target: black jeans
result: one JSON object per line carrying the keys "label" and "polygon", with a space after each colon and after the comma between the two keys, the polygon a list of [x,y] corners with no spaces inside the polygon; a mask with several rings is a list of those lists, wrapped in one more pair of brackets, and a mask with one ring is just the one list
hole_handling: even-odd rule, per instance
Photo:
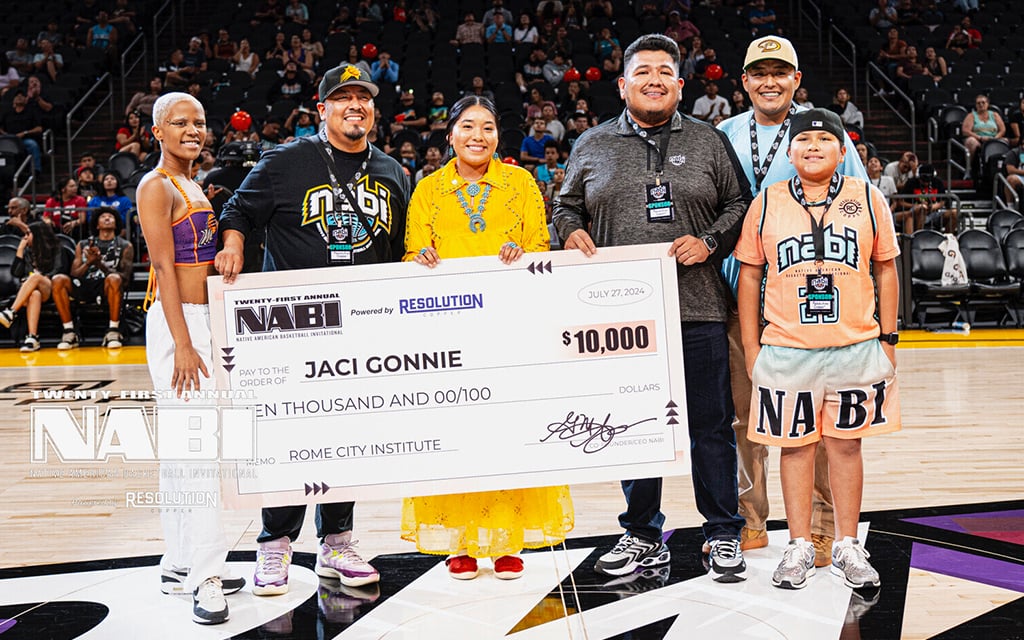
{"label": "black jeans", "polygon": [[[306,511],[306,505],[265,508],[261,510],[263,529],[256,542],[266,542],[287,536],[292,542],[298,538]],[[316,506],[315,519],[318,537],[322,541],[328,535],[352,530],[354,502],[321,504]]]}

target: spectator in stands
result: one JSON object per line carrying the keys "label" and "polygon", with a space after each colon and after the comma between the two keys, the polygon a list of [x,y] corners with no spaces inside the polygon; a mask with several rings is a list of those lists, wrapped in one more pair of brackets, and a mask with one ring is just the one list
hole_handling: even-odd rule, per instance
{"label": "spectator in stands", "polygon": [[869,149],[867,145],[862,141],[860,141],[855,144],[855,148],[860,159],[862,164],[866,167],[869,160]]}
{"label": "spectator in stands", "polygon": [[33,165],[36,172],[41,172],[42,168],[41,136],[43,129],[41,122],[41,115],[37,109],[29,107],[28,100],[26,93],[19,89],[15,95],[10,109],[0,115],[0,135],[10,135],[18,137],[33,159]]}
{"label": "spectator in stands", "polygon": [[731,98],[731,112],[735,115],[751,110],[751,105],[744,91],[740,89],[737,89],[733,91]]}
{"label": "spectator in stands", "polygon": [[1017,110],[1013,111],[1006,121],[1007,129],[1006,133],[1008,142],[1013,147],[1020,145],[1022,142],[1022,133],[1024,133],[1024,99],[1020,99]]}
{"label": "spectator in stands", "polygon": [[618,38],[614,37],[609,28],[603,26],[595,39],[594,52],[599,62],[611,56],[616,48],[621,50],[621,46]]}
{"label": "spectator in stands", "polygon": [[916,176],[918,171],[918,157],[913,153],[908,151],[901,154],[899,160],[888,163],[883,170],[884,173],[892,178],[896,185],[897,189],[902,189],[906,182],[911,178]]}
{"label": "spectator in stands", "polygon": [[338,34],[347,34],[352,33],[355,29],[355,24],[354,19],[348,6],[343,4],[338,8],[338,13],[330,22],[327,30],[328,36]]}
{"label": "spectator in stands", "polygon": [[403,170],[410,179],[411,182],[420,165],[420,161],[416,146],[412,141],[407,140],[402,142],[397,152],[394,156],[401,166]]}
{"label": "spectator in stands", "polygon": [[130,199],[123,193],[120,176],[115,172],[109,171],[103,174],[98,193],[88,200],[88,208],[93,209],[105,207],[117,213],[122,227],[126,224],[134,205]]}
{"label": "spectator in stands", "polygon": [[521,93],[526,93],[531,84],[543,84],[546,82],[543,71],[544,64],[546,63],[546,51],[542,45],[535,45],[532,50],[528,58],[516,74],[516,82],[520,89]]}
{"label": "spectator in stands", "polygon": [[586,130],[590,128],[590,115],[588,111],[578,111],[573,114],[571,130],[567,133],[566,140],[566,144],[570,153],[576,141]]}
{"label": "spectator in stands", "polygon": [[412,88],[408,88],[403,90],[399,97],[399,104],[395,107],[396,112],[392,119],[391,136],[404,129],[409,129],[421,135],[427,131],[427,109],[418,101]]}
{"label": "spectator in stands", "polygon": [[123,30],[128,36],[134,36],[137,31],[135,20],[137,13],[127,0],[116,0],[115,4],[110,13],[110,22],[118,29]]}
{"label": "spectator in stands", "polygon": [[953,6],[957,9],[966,14],[976,13],[979,9],[979,0],[953,0]]}
{"label": "spectator in stands", "polygon": [[153,104],[162,93],[163,89],[163,81],[160,75],[155,75],[150,79],[148,92],[135,92],[125,110],[126,117],[133,112],[138,112],[145,120],[144,124],[148,124],[152,117],[152,110]]}
{"label": "spectator in stands", "polygon": [[431,103],[427,110],[427,121],[429,132],[440,131],[446,131],[449,117],[449,111],[444,94],[440,91],[434,91],[431,96]]}
{"label": "spectator in stands", "polygon": [[1015,194],[1019,198],[1024,199],[1024,141],[1020,141],[1019,136],[1014,148],[1006,156],[1006,160],[1004,166],[1004,170],[1009,187],[1004,187],[1005,198],[1007,202],[1012,202]]}
{"label": "spectator in stands", "polygon": [[392,85],[397,85],[399,81],[399,64],[393,60],[389,52],[385,50],[381,50],[378,55],[378,59],[370,65],[370,73],[373,81],[378,84],[385,83],[389,83]]}
{"label": "spectator in stands", "polygon": [[412,23],[422,32],[435,33],[439,18],[438,13],[431,4],[430,0],[418,0],[417,4],[412,13]]}
{"label": "spectator in stands", "polygon": [[718,117],[728,117],[731,113],[731,108],[728,100],[719,94],[719,88],[716,82],[709,82],[704,86],[705,94],[695,100],[692,111],[693,117],[706,122],[711,122]]}
{"label": "spectator in stands", "polygon": [[765,7],[765,0],[752,0],[747,16],[747,23],[750,28],[752,36],[755,38],[777,33],[776,20],[776,15],[774,10]]}
{"label": "spectator in stands", "polygon": [[455,38],[450,42],[455,46],[459,46],[463,44],[484,44],[485,32],[483,24],[475,21],[475,16],[471,11],[465,14],[464,21],[458,27],[456,31]]}
{"label": "spectator in stands", "polygon": [[0,325],[10,327],[21,308],[26,308],[28,333],[21,347],[21,352],[31,352],[39,350],[38,328],[42,304],[50,299],[52,291],[52,279],[56,274],[64,272],[67,268],[62,249],[49,225],[39,220],[29,225],[29,231],[22,238],[16,250],[15,258],[10,267],[11,274],[22,282],[11,306],[0,312]]}
{"label": "spectator in stands", "polygon": [[901,26],[918,25],[923,24],[921,9],[914,0],[899,0],[896,10],[898,14],[898,22]]}
{"label": "spectator in stands", "polygon": [[158,67],[158,72],[163,74],[163,83],[166,88],[171,89],[185,89],[195,74],[195,70],[184,65],[184,53],[180,48],[172,51],[169,56],[168,60]]}
{"label": "spectator in stands", "polygon": [[619,76],[622,70],[623,54],[621,48],[615,47],[610,56],[604,59],[601,64],[602,78],[609,81],[613,80]]}
{"label": "spectator in stands", "polygon": [[283,123],[282,119],[276,116],[271,116],[266,118],[262,127],[256,139],[261,153],[269,150],[283,143],[284,139],[282,128]]}
{"label": "spectator in stands", "polygon": [[231,39],[228,29],[224,28],[219,28],[217,38],[212,45],[212,51],[213,57],[218,59],[233,60],[238,50],[238,44]]}
{"label": "spectator in stands", "polygon": [[290,46],[286,51],[284,59],[285,67],[290,62],[296,63],[297,67],[307,78],[311,82],[315,79],[314,64],[314,57],[303,45],[299,35],[292,35],[289,41]]}
{"label": "spectator in stands", "polygon": [[925,52],[924,68],[932,78],[934,82],[938,83],[947,73],[947,64],[943,57],[938,55],[934,47],[926,47]]}
{"label": "spectator in stands", "polygon": [[194,75],[198,73],[206,71],[208,66],[206,53],[204,49],[204,44],[202,38],[194,36],[190,40],[187,48],[183,53],[182,61],[185,69]]}
{"label": "spectator in stands", "polygon": [[253,15],[252,25],[255,26],[261,23],[266,23],[271,24],[275,23],[280,24],[284,22],[284,7],[279,0],[263,0]]}
{"label": "spectator in stands", "polygon": [[897,84],[906,92],[909,91],[909,80],[916,76],[931,76],[925,66],[918,59],[918,54],[916,46],[908,46],[906,52],[906,58],[897,66],[896,71]]}
{"label": "spectator in stands", "polygon": [[420,168],[415,173],[413,185],[440,168],[442,164],[442,155],[440,149],[435,146],[428,146],[424,155],[424,161]]}
{"label": "spectator in stands", "polygon": [[514,16],[511,11],[504,7],[504,0],[493,0],[491,7],[485,11],[482,18],[482,22],[485,28],[491,26],[494,22],[495,15],[502,14],[505,24],[510,25],[514,23]]}
{"label": "spectator in stands", "polygon": [[312,93],[307,74],[300,72],[297,64],[293,60],[285,64],[283,76],[273,84],[267,94],[268,103],[273,103],[279,100],[290,100],[299,105]]}
{"label": "spectator in stands", "polygon": [[284,8],[285,18],[296,24],[305,25],[309,23],[309,8],[300,0],[290,0],[289,4]]}
{"label": "spectator in stands", "polygon": [[55,52],[53,43],[49,40],[41,40],[39,43],[40,52],[33,57],[32,68],[36,73],[46,73],[50,80],[55,82],[58,74],[62,69],[64,65],[63,56],[59,53]]}
{"label": "spectator in stands", "polygon": [[494,98],[493,91],[487,88],[484,78],[480,76],[473,76],[470,87],[463,95],[468,95],[472,94],[480,97],[484,97],[493,102]]}
{"label": "spectator in stands", "polygon": [[296,107],[289,115],[284,124],[285,129],[292,133],[293,136],[297,138],[313,135],[317,133],[319,125],[319,115],[314,111],[305,107]]}
{"label": "spectator in stands", "polygon": [[833,103],[828,108],[839,115],[845,126],[853,125],[863,130],[864,122],[864,118],[862,113],[850,100],[850,94],[846,88],[842,87],[836,91]]}
{"label": "spectator in stands", "polygon": [[42,219],[51,225],[56,232],[61,232],[67,235],[78,236],[86,219],[87,201],[78,192],[78,184],[75,178],[69,178],[45,203]]}
{"label": "spectator in stands", "polygon": [[960,24],[964,32],[966,32],[970,37],[970,43],[969,48],[977,48],[981,46],[983,38],[981,32],[972,26],[972,22],[970,16],[965,16],[961,19]]}
{"label": "spectator in stands", "polygon": [[886,42],[882,45],[877,58],[879,63],[886,71],[890,77],[894,74],[896,66],[906,59],[906,55],[907,43],[899,37],[899,30],[893,27],[888,30]]}
{"label": "spectator in stands", "polygon": [[969,32],[965,30],[961,24],[954,25],[946,41],[945,48],[961,55],[969,48],[974,48],[973,38]]}
{"label": "spectator in stands", "polygon": [[[565,116],[570,116],[579,109],[576,102],[581,99],[586,100],[589,95],[581,82],[577,80],[569,81],[561,95],[560,112]],[[584,110],[589,111],[589,102],[588,107]]]}
{"label": "spectator in stands", "polygon": [[[557,119],[557,110],[553,102],[545,101],[541,107],[541,117],[545,120],[546,126],[546,133],[552,137],[556,142],[561,143],[565,136],[566,132],[565,126]],[[534,133],[532,126],[527,135],[533,135]]]}
{"label": "spectator in stands", "polygon": [[809,109],[815,108],[813,103],[810,101],[807,89],[801,86],[796,89],[793,100],[797,105],[805,107]]}
{"label": "spectator in stands", "polygon": [[314,68],[318,66],[320,61],[324,54],[324,47],[322,43],[314,38],[312,30],[307,27],[302,30],[301,35],[301,42],[303,47],[311,57],[313,62]]}
{"label": "spectator in stands", "polygon": [[359,0],[356,10],[355,19],[357,26],[367,22],[383,22],[383,12],[379,3],[374,0]]}
{"label": "spectator in stands", "polygon": [[264,56],[264,60],[268,61],[275,58],[281,61],[282,67],[286,60],[287,54],[286,37],[284,31],[280,31],[275,34],[275,39],[274,43],[267,51]]}
{"label": "spectator in stands", "polygon": [[922,196],[914,200],[902,200],[894,215],[894,221],[903,223],[905,233],[911,234],[916,230],[927,227],[936,228],[943,228],[945,233],[955,234],[957,225],[956,209],[952,207],[947,207],[944,199],[934,196],[945,193],[945,185],[935,174],[935,168],[931,165],[925,164],[920,167],[918,176],[910,178],[898,192],[903,195],[915,195]]}
{"label": "spectator in stands", "polygon": [[70,267],[70,276],[62,273],[54,275],[52,279],[52,296],[63,326],[62,338],[57,346],[58,350],[69,350],[79,346],[79,338],[74,326],[71,309],[71,299],[88,304],[107,304],[109,323],[102,345],[107,349],[121,349],[123,338],[119,328],[123,291],[130,285],[134,250],[131,244],[122,235],[122,222],[116,210],[102,206],[91,215],[90,236],[77,243],[73,262]]}
{"label": "spectator in stands", "polygon": [[898,13],[895,7],[889,4],[889,0],[878,0],[877,6],[870,11],[868,18],[870,25],[879,30],[889,29],[896,26],[898,22]]}
{"label": "spectator in stands", "polygon": [[98,190],[97,185],[96,172],[93,167],[84,166],[86,167],[79,167],[76,172],[76,176],[78,184],[78,191],[79,195],[87,200],[87,201],[96,195]]}
{"label": "spectator in stands", "polygon": [[239,43],[238,51],[232,56],[232,60],[235,70],[247,73],[254,78],[260,66],[260,59],[259,55],[251,50],[250,42],[247,38],[243,38]]}
{"label": "spectator in stands", "polygon": [[563,25],[559,25],[556,31],[555,37],[549,40],[547,44],[547,50],[550,56],[556,50],[563,52],[567,60],[571,60],[574,47],[572,40],[568,37],[568,29]]}
{"label": "spectator in stands", "polygon": [[6,51],[6,57],[11,66],[15,68],[21,76],[28,76],[34,69],[34,56],[29,49],[29,43],[27,38],[23,37],[18,37],[14,49]]}
{"label": "spectator in stands", "polygon": [[48,40],[52,43],[54,47],[58,47],[63,43],[64,39],[63,34],[59,26],[59,20],[51,18],[48,22],[45,30],[40,31],[36,37],[36,41],[37,45],[44,40]]}
{"label": "spectator in stands", "polygon": [[118,38],[118,32],[109,21],[109,14],[105,11],[100,11],[97,15],[96,24],[92,25],[89,30],[87,36],[87,46],[106,51],[109,59],[116,55]]}
{"label": "spectator in stands", "polygon": [[[721,66],[718,60],[716,50],[710,47],[706,47],[703,52],[703,56],[696,64],[694,72],[695,77],[699,78],[703,82],[709,80],[707,77],[707,68],[713,64]],[[723,72],[719,79],[728,78],[729,74],[723,67]]]}
{"label": "spectator in stands", "polygon": [[[542,69],[545,78],[553,88],[557,89],[562,82],[565,73],[570,67],[563,52],[557,49],[553,51],[551,59],[546,62]],[[621,64],[621,51],[618,59]]]}
{"label": "spectator in stands", "polygon": [[680,73],[686,73],[685,79],[692,78],[695,73],[696,65],[704,58],[704,42],[701,36],[694,36],[684,45],[688,52],[683,55],[681,50],[682,57],[680,65]]}
{"label": "spectator in stands", "polygon": [[75,34],[80,37],[79,42],[84,40],[88,30],[96,21],[101,8],[97,0],[80,0],[76,11],[75,20]]}
{"label": "spectator in stands", "polygon": [[527,122],[532,122],[533,119],[542,115],[544,105],[546,101],[543,94],[540,90],[540,88],[535,86],[530,89],[529,96],[529,101],[526,105],[525,112],[525,118]]}
{"label": "spectator in stands", "polygon": [[348,54],[344,62],[357,67],[368,75],[371,73],[370,69],[370,65],[366,60],[361,58],[361,53],[357,45],[353,43],[349,47]]}
{"label": "spectator in stands", "polygon": [[14,89],[20,84],[21,77],[17,70],[10,63],[6,56],[0,56],[0,97],[9,90]]}
{"label": "spectator in stands", "polygon": [[[589,19],[597,17],[608,18],[613,18],[614,7],[609,0],[588,0],[584,3],[583,10],[584,16]],[[547,179],[545,182],[549,182]]]}
{"label": "spectator in stands", "polygon": [[531,168],[538,164],[544,162],[544,151],[545,145],[549,140],[555,141],[546,131],[546,122],[542,116],[538,116],[533,119],[532,124],[532,135],[525,137],[522,143],[520,151],[520,163],[526,168]]}
{"label": "spectator in stands", "polygon": [[554,140],[550,140],[544,143],[543,162],[536,166],[536,178],[550,184],[553,180],[554,171],[557,169],[565,170],[565,163],[560,161],[560,150],[558,142]]}
{"label": "spectator in stands", "polygon": [[[27,108],[35,110],[39,116],[44,129],[53,128],[47,124],[52,120],[47,115],[53,113],[54,104],[45,98],[43,94],[42,83],[38,76],[34,75],[28,78],[26,85],[26,92]],[[55,125],[58,123],[54,122],[51,124]]]}
{"label": "spectator in stands", "polygon": [[76,168],[76,174],[82,168],[88,167],[93,170],[94,174],[102,174],[105,170],[101,164],[97,163],[95,157],[92,152],[86,151],[81,154],[78,165]]}
{"label": "spectator in stands", "polygon": [[516,45],[533,45],[537,44],[539,37],[537,29],[533,24],[531,14],[525,10],[520,16],[519,21],[513,33],[513,40]]}
{"label": "spectator in stands", "polygon": [[564,10],[564,4],[559,0],[541,0],[536,7],[536,15],[543,25],[545,23],[550,23],[561,15]]}
{"label": "spectator in stands", "polygon": [[961,125],[961,133],[970,158],[976,158],[979,150],[983,147],[984,143],[990,140],[999,140],[1006,141],[1006,129],[1005,124],[999,113],[989,109],[990,103],[989,98],[983,94],[977,94],[975,101],[975,109],[966,115]]}
{"label": "spectator in stands", "polygon": [[668,17],[668,23],[664,33],[678,43],[681,44],[690,38],[701,35],[700,29],[692,22],[688,19],[683,19],[679,11],[672,11]]}
{"label": "spectator in stands", "polygon": [[14,197],[9,200],[7,207],[8,218],[4,223],[0,233],[5,234],[11,234],[23,236],[29,231],[29,225],[32,220],[31,214],[31,205],[27,199],[20,197]]}
{"label": "spectator in stands", "polygon": [[897,188],[895,183],[891,177],[882,173],[883,168],[881,161],[877,156],[873,156],[866,162],[866,167],[870,183],[877,187],[883,194],[888,202],[892,204],[890,198],[897,193]]}
{"label": "spectator in stands", "polygon": [[493,23],[485,28],[485,38],[487,43],[510,44],[513,42],[513,30],[505,21],[504,13],[495,13]]}

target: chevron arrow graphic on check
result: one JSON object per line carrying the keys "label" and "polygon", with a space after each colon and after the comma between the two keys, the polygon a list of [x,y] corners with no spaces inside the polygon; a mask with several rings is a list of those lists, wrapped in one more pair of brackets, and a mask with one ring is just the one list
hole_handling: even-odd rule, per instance
{"label": "chevron arrow graphic on check", "polygon": [[230,373],[236,365],[232,364],[225,364],[221,366],[224,370]]}
{"label": "chevron arrow graphic on check", "polygon": [[326,482],[308,484],[304,484],[304,494],[308,496],[311,493],[318,495],[322,493],[326,494],[330,489]]}

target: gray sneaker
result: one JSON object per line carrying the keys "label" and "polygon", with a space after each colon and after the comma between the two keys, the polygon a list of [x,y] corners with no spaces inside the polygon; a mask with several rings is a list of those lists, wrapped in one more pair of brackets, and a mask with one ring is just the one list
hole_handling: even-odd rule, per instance
{"label": "gray sneaker", "polygon": [[812,543],[801,537],[791,540],[785,549],[782,560],[772,575],[772,584],[777,587],[785,589],[803,589],[807,584],[807,579],[815,574],[815,549]]}
{"label": "gray sneaker", "polygon": [[746,565],[743,556],[739,540],[729,540],[715,539],[710,541],[710,550],[708,561],[710,572],[714,581],[724,583],[733,583],[745,580]]}
{"label": "gray sneaker", "polygon": [[105,335],[102,344],[105,348],[112,349],[121,349],[123,338],[118,329],[109,329]]}
{"label": "gray sneaker", "polygon": [[74,329],[69,331],[64,331],[61,340],[57,346],[57,350],[69,350],[79,346],[79,339]]}
{"label": "gray sneaker", "polygon": [[13,322],[15,317],[13,312],[9,309],[3,309],[0,313],[0,324],[4,327],[9,328]]}
{"label": "gray sneaker", "polygon": [[880,586],[880,578],[878,573],[868,561],[870,555],[857,538],[847,536],[842,541],[837,540],[833,546],[831,572],[835,575],[843,578],[845,585],[855,589]]}

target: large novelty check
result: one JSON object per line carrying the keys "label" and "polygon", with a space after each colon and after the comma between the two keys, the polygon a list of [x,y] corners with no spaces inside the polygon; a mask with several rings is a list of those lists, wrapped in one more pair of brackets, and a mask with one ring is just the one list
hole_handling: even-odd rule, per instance
{"label": "large novelty check", "polygon": [[676,270],[664,244],[602,249],[591,259],[576,251],[529,254],[509,267],[494,257],[443,260],[435,270],[411,263],[242,275],[229,287],[219,277],[209,279],[216,377],[220,388],[236,391],[234,405],[253,405],[256,418],[255,461],[238,464],[225,486],[224,502],[236,507],[398,497],[684,474],[690,472]]}

